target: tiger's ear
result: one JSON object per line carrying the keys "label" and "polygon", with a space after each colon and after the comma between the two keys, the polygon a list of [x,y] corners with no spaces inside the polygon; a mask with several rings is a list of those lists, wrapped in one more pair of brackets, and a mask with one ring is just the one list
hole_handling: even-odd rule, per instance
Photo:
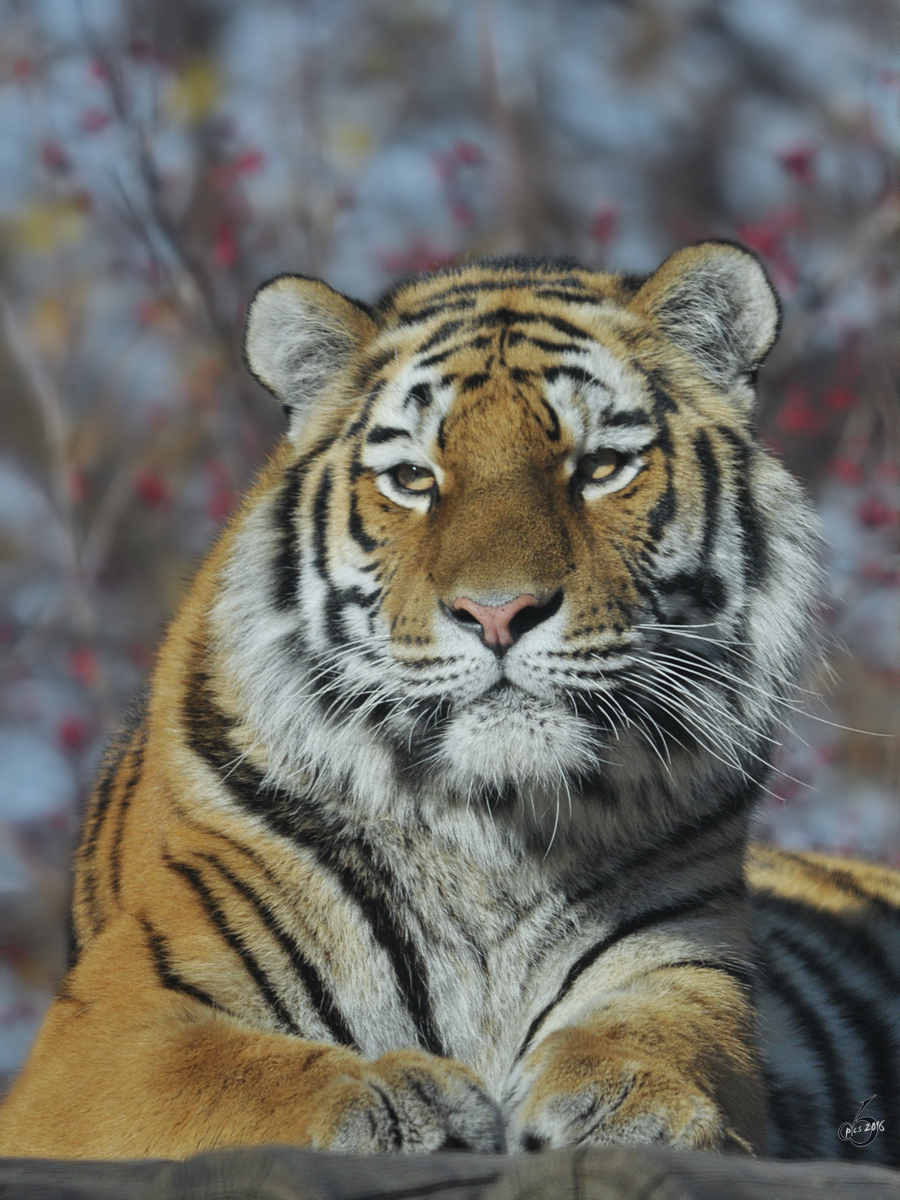
{"label": "tiger's ear", "polygon": [[708,241],[689,246],[671,255],[640,289],[629,306],[651,319],[670,340],[696,358],[703,374],[720,389],[730,393],[749,406],[753,400],[753,383],[756,371],[777,338],[781,319],[780,303],[766,273],[756,256],[741,246],[727,242]]}
{"label": "tiger's ear", "polygon": [[323,282],[299,276],[285,275],[271,280],[258,289],[251,302],[247,317],[244,350],[248,369],[282,404],[289,417],[292,432],[328,386],[344,369],[352,357],[376,332],[376,327],[366,308],[335,291]]}

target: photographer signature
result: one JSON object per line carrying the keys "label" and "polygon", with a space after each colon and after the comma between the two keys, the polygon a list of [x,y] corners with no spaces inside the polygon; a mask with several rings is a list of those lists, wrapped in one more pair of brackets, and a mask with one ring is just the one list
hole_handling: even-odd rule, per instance
{"label": "photographer signature", "polygon": [[884,1131],[884,1121],[865,1118],[861,1116],[865,1107],[877,1096],[873,1095],[864,1101],[860,1106],[852,1123],[845,1123],[840,1126],[838,1136],[844,1141],[849,1141],[854,1145],[860,1147],[870,1144],[879,1133]]}

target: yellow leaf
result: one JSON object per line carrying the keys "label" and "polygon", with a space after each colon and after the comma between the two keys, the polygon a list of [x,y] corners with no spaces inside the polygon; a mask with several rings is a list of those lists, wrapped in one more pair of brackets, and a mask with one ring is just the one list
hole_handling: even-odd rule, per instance
{"label": "yellow leaf", "polygon": [[353,122],[346,121],[338,124],[332,130],[330,140],[332,152],[337,159],[349,165],[354,165],[371,150],[373,143],[373,136],[371,130],[364,126]]}
{"label": "yellow leaf", "polygon": [[196,59],[187,64],[181,73],[171,84],[168,95],[168,106],[174,114],[192,122],[197,122],[209,115],[216,105],[220,91],[220,81],[218,72],[214,63],[207,59]]}
{"label": "yellow leaf", "polygon": [[84,234],[86,222],[84,210],[72,201],[60,200],[44,204],[35,204],[23,211],[13,223],[14,234],[19,244],[30,250],[40,253],[46,253],[58,245],[75,242]]}

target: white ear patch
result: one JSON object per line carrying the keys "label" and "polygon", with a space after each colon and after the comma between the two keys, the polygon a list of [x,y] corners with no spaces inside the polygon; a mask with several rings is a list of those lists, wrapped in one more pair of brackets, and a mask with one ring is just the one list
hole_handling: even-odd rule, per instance
{"label": "white ear patch", "polygon": [[651,318],[668,338],[696,358],[705,376],[726,392],[752,375],[774,343],[780,325],[780,306],[776,294],[761,264],[750,252],[730,243],[706,242],[677,251],[646,281],[631,304]]}
{"label": "white ear patch", "polygon": [[292,421],[310,407],[347,364],[353,355],[375,333],[375,326],[365,309],[318,281],[296,276],[282,276],[271,281],[258,290],[251,303],[246,323],[245,356],[250,372],[290,410]]}

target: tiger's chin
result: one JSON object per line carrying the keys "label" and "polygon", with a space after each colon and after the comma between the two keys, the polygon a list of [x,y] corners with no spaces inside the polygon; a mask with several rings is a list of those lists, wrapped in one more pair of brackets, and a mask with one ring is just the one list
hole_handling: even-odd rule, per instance
{"label": "tiger's chin", "polygon": [[502,793],[512,787],[555,791],[566,786],[566,780],[596,768],[598,753],[596,734],[581,718],[559,705],[540,699],[516,688],[506,688],[472,703],[456,713],[445,727],[438,761],[452,789],[467,794],[486,788]]}

